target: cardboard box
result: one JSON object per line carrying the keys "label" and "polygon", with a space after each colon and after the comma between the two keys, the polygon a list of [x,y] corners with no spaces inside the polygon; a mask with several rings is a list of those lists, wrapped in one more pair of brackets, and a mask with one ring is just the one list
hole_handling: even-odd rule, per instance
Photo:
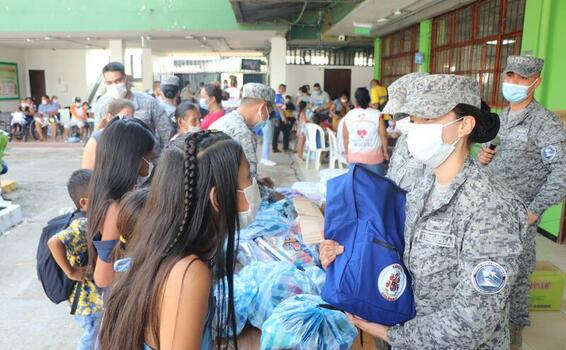
{"label": "cardboard box", "polygon": [[301,233],[304,245],[320,244],[323,240],[324,218],[320,209],[317,205],[307,199],[298,197],[294,201],[295,208],[298,214],[299,224],[299,229]]}
{"label": "cardboard box", "polygon": [[530,292],[530,309],[538,311],[559,311],[561,307],[566,277],[564,273],[558,267],[547,261],[538,261],[534,272],[530,278],[531,289]]}

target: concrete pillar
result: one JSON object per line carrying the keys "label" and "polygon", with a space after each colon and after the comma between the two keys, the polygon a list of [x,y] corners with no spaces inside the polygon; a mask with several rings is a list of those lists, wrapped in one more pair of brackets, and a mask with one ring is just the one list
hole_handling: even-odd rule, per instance
{"label": "concrete pillar", "polygon": [[124,42],[121,40],[109,40],[110,60],[112,62],[119,62],[124,63]]}
{"label": "concrete pillar", "polygon": [[271,40],[271,49],[269,59],[269,67],[270,85],[273,89],[277,91],[279,84],[286,84],[286,48],[287,50],[286,39],[283,37],[273,37]]}
{"label": "concrete pillar", "polygon": [[424,62],[417,68],[419,72],[430,72],[432,67],[430,65],[432,33],[432,20],[428,19],[420,22],[419,39],[419,46],[418,51],[423,54]]}
{"label": "concrete pillar", "polygon": [[152,49],[150,48],[142,48],[142,77],[143,91],[147,90],[151,91],[153,87],[153,70]]}

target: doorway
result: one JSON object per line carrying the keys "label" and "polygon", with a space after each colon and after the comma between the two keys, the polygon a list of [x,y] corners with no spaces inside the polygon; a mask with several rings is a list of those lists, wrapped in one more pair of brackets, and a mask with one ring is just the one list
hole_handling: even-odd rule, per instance
{"label": "doorway", "polygon": [[29,76],[31,96],[34,100],[35,104],[38,105],[41,103],[41,96],[46,94],[45,71],[43,70],[29,70]]}
{"label": "doorway", "polygon": [[324,91],[326,91],[333,100],[339,97],[340,94],[345,91],[349,94],[351,93],[351,69],[324,69]]}

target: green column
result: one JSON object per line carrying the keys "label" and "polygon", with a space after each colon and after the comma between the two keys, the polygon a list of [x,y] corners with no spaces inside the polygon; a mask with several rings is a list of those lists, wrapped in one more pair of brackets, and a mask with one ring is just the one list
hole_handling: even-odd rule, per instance
{"label": "green column", "polygon": [[424,55],[424,60],[423,64],[418,67],[418,72],[430,72],[431,67],[430,66],[430,57],[432,34],[432,20],[428,19],[420,22],[419,35],[419,40],[418,51]]}
{"label": "green column", "polygon": [[560,15],[566,13],[566,2],[554,0],[527,0],[526,3],[521,52],[523,54],[539,57],[544,59],[545,63],[542,74],[543,81],[541,85],[535,93],[536,99],[547,108],[551,110],[557,110],[566,109],[566,100],[563,96],[563,80],[566,75],[566,67],[563,63],[566,56],[566,47],[563,40],[566,36],[566,23]]}
{"label": "green column", "polygon": [[374,75],[373,73],[374,79],[380,80],[381,78],[381,38],[378,37],[374,39]]}

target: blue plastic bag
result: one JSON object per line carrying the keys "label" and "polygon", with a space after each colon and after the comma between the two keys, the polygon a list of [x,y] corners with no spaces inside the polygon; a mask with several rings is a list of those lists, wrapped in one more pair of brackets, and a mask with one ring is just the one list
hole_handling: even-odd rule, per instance
{"label": "blue plastic bag", "polygon": [[309,267],[305,267],[305,274],[310,278],[314,285],[316,289],[316,295],[320,295],[326,279],[326,275],[325,271],[321,268],[317,266],[307,266]]}
{"label": "blue plastic bag", "polygon": [[284,301],[274,310],[272,315],[263,323],[260,350],[281,350],[285,349],[304,350],[346,350],[351,348],[358,334],[357,329],[350,323],[345,314],[339,311],[327,309],[319,306],[326,304],[319,296],[311,295],[299,295],[288,298]]}
{"label": "blue plastic bag", "polygon": [[297,269],[294,265],[284,262],[276,262],[270,263],[254,262],[253,264],[245,267],[239,274],[240,282],[246,286],[257,285],[257,293],[253,299],[248,310],[248,320],[250,324],[257,328],[261,328],[262,324],[272,313],[275,308],[284,300],[292,296],[302,294],[316,294],[316,288],[314,284],[304,271]]}
{"label": "blue plastic bag", "polygon": [[[236,324],[236,337],[241,333],[247,322],[248,318],[248,310],[257,293],[257,285],[254,283],[248,284],[244,284],[238,275],[234,275],[234,304]],[[228,299],[228,285],[225,277],[224,282],[225,294],[222,302],[221,288],[218,282],[214,287],[214,295],[216,299],[216,305],[220,307],[223,302],[227,305]],[[223,320],[221,323],[221,327],[226,330],[226,335],[230,337],[232,336],[232,328],[227,320]],[[211,326],[216,327],[217,323],[216,317],[217,316],[215,312],[215,318]]]}

